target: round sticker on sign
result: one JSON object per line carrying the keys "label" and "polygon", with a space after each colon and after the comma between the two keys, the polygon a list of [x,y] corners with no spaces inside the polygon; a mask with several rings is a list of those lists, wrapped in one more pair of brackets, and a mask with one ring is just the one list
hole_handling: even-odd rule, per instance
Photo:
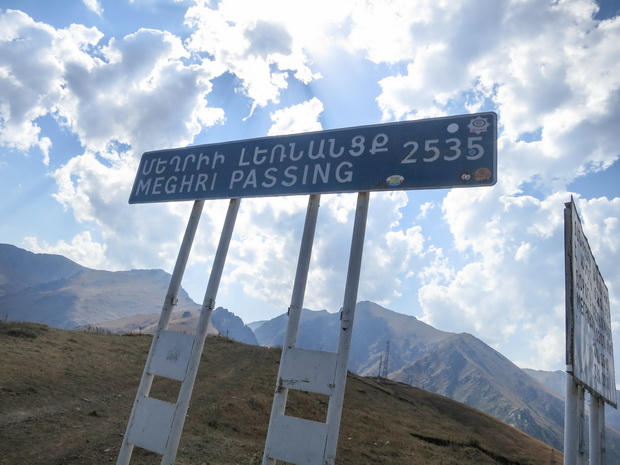
{"label": "round sticker on sign", "polygon": [[490,169],[486,168],[483,167],[476,170],[474,174],[476,182],[477,181],[481,181],[479,182],[491,180],[492,174],[492,173]]}
{"label": "round sticker on sign", "polygon": [[470,171],[464,171],[459,174],[459,179],[460,179],[462,183],[467,183],[471,181],[473,177],[473,173]]}
{"label": "round sticker on sign", "polygon": [[392,175],[386,179],[386,183],[391,187],[396,187],[401,185],[404,181],[404,177],[400,175]]}

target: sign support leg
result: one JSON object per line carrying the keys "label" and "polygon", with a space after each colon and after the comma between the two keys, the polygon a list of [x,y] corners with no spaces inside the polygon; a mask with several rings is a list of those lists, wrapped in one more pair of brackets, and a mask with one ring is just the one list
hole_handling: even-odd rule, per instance
{"label": "sign support leg", "polygon": [[[287,328],[281,356],[280,368],[284,367],[284,361],[289,350],[296,346],[296,342],[306,286],[310,261],[320,202],[320,195],[314,194],[309,197],[305,223],[302,237],[299,256],[290,305],[288,312]],[[281,376],[279,372],[270,419],[270,424],[279,415],[283,415],[286,407],[288,392],[288,388],[280,385]],[[265,448],[262,465],[275,465],[276,460],[267,456],[267,448]],[[273,430],[270,425],[269,431]]]}
{"label": "sign support leg", "polygon": [[601,465],[601,457],[600,455],[601,449],[600,420],[599,416],[600,410],[600,402],[598,397],[591,394],[590,397],[589,433],[589,465]]}
{"label": "sign support leg", "polygon": [[305,223],[300,248],[300,253],[295,278],[289,311],[287,329],[283,349],[287,349],[295,346],[305,293],[312,250],[320,202],[320,195],[314,194],[309,197]]}
{"label": "sign support leg", "polygon": [[168,446],[160,465],[170,465],[174,463],[189,404],[206,338],[208,326],[211,314],[215,306],[215,300],[221,279],[240,203],[240,199],[231,199],[213,264],[194,339],[187,370],[186,376],[181,386],[177,402],[177,407],[168,442]]}
{"label": "sign support leg", "polygon": [[585,427],[585,389],[579,385],[577,387],[577,413],[578,411],[577,419],[578,423],[577,427],[578,433],[577,465],[587,465]]}
{"label": "sign support leg", "polygon": [[607,465],[606,444],[606,425],[605,408],[605,404],[604,400],[599,398],[599,420],[600,454],[600,461],[601,465]]}
{"label": "sign support leg", "polygon": [[[340,329],[337,353],[295,348],[318,208],[318,197],[310,199],[300,254],[282,355],[262,465],[274,465],[279,460],[289,463],[302,463],[310,465],[334,465],[343,404],[354,315],[357,297],[369,200],[369,192],[359,192],[357,201],[343,306],[340,316]],[[329,401],[325,422],[304,419],[284,414],[289,388],[329,396]]]}
{"label": "sign support leg", "polygon": [[338,355],[335,376],[335,388],[329,403],[327,415],[328,430],[325,453],[325,464],[333,465],[335,461],[345,389],[351,340],[353,328],[355,309],[358,291],[364,241],[370,192],[359,192],[357,204],[345,291],[341,316],[340,332],[338,346]]}
{"label": "sign support leg", "polygon": [[[136,410],[137,402],[139,398],[148,396],[153,382],[153,375],[147,372],[152,359],[155,345],[160,333],[167,329],[172,310],[177,300],[177,296],[195,236],[204,204],[204,200],[196,200],[194,203],[179,252],[165,299],[157,329],[152,342],[140,383],[132,411],[127,425],[132,425]],[[117,461],[117,465],[125,465],[129,464],[134,445],[128,442],[129,426],[126,431]]]}
{"label": "sign support leg", "polygon": [[577,389],[578,387],[573,378],[572,374],[567,372],[566,375],[566,389],[565,412],[564,441],[564,465],[576,465],[576,460],[578,440],[577,427]]}

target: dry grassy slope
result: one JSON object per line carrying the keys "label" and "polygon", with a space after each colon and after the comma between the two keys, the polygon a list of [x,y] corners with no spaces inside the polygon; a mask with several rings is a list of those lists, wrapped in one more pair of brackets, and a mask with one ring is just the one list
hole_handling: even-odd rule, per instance
{"label": "dry grassy slope", "polygon": [[[84,465],[114,463],[151,340],[151,336],[125,336],[58,330],[39,325],[20,323],[0,323],[0,465]],[[483,413],[443,397],[401,384],[349,376],[337,458],[337,464],[403,464],[422,463],[428,465],[541,464],[562,464],[562,453]],[[279,359],[279,350],[236,343],[224,338],[210,337],[207,341],[176,463],[180,465],[260,464]],[[287,413],[314,419],[325,419],[326,407],[325,398],[292,391]],[[157,378],[151,394],[170,401],[178,385]],[[131,464],[159,464],[158,456],[136,449]]]}

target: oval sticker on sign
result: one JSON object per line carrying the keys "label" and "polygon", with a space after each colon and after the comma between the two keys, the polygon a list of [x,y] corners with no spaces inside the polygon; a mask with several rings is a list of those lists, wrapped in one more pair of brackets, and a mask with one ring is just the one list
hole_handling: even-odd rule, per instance
{"label": "oval sticker on sign", "polygon": [[386,183],[391,187],[393,187],[400,186],[404,181],[404,177],[400,175],[392,175],[386,179]]}

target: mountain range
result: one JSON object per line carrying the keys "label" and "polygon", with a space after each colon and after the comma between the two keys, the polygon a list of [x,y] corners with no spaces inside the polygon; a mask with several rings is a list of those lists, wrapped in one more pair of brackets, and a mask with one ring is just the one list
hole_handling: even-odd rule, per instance
{"label": "mountain range", "polygon": [[[445,332],[434,328],[413,317],[397,313],[371,302],[359,302],[357,306],[348,369],[359,375],[377,377],[385,373],[388,378],[443,395],[484,411],[561,450],[563,446],[563,425],[564,407],[563,394],[560,390],[565,374],[522,370],[492,348],[470,334]],[[111,272],[88,269],[58,255],[34,254],[10,245],[0,245],[0,316],[6,320],[37,322],[60,328],[69,329],[91,326],[114,332],[154,332],[171,275],[161,270],[138,270]],[[245,343],[273,347],[282,345],[287,319],[286,313],[268,321],[247,325],[238,317],[221,307],[213,311],[210,331]],[[336,351],[340,314],[303,309],[297,345],[304,348],[331,351]],[[201,308],[181,289],[178,303],[171,319],[171,329],[190,332],[195,326]],[[607,454],[612,463],[620,463],[620,434],[616,428],[620,422],[617,415],[608,413]]]}
{"label": "mountain range", "polygon": [[[412,317],[396,313],[371,302],[359,302],[356,307],[349,366],[351,371],[366,376],[379,376],[379,363],[387,363],[387,378],[446,396],[487,412],[559,449],[563,448],[563,427],[564,405],[562,397],[530,376],[499,353],[470,334],[442,332]],[[334,351],[336,347],[339,321],[338,314],[305,310],[302,314],[298,339],[298,346],[310,349]],[[286,314],[265,323],[254,331],[260,345],[277,346],[282,344],[286,321]],[[389,354],[386,348],[389,340]]]}

